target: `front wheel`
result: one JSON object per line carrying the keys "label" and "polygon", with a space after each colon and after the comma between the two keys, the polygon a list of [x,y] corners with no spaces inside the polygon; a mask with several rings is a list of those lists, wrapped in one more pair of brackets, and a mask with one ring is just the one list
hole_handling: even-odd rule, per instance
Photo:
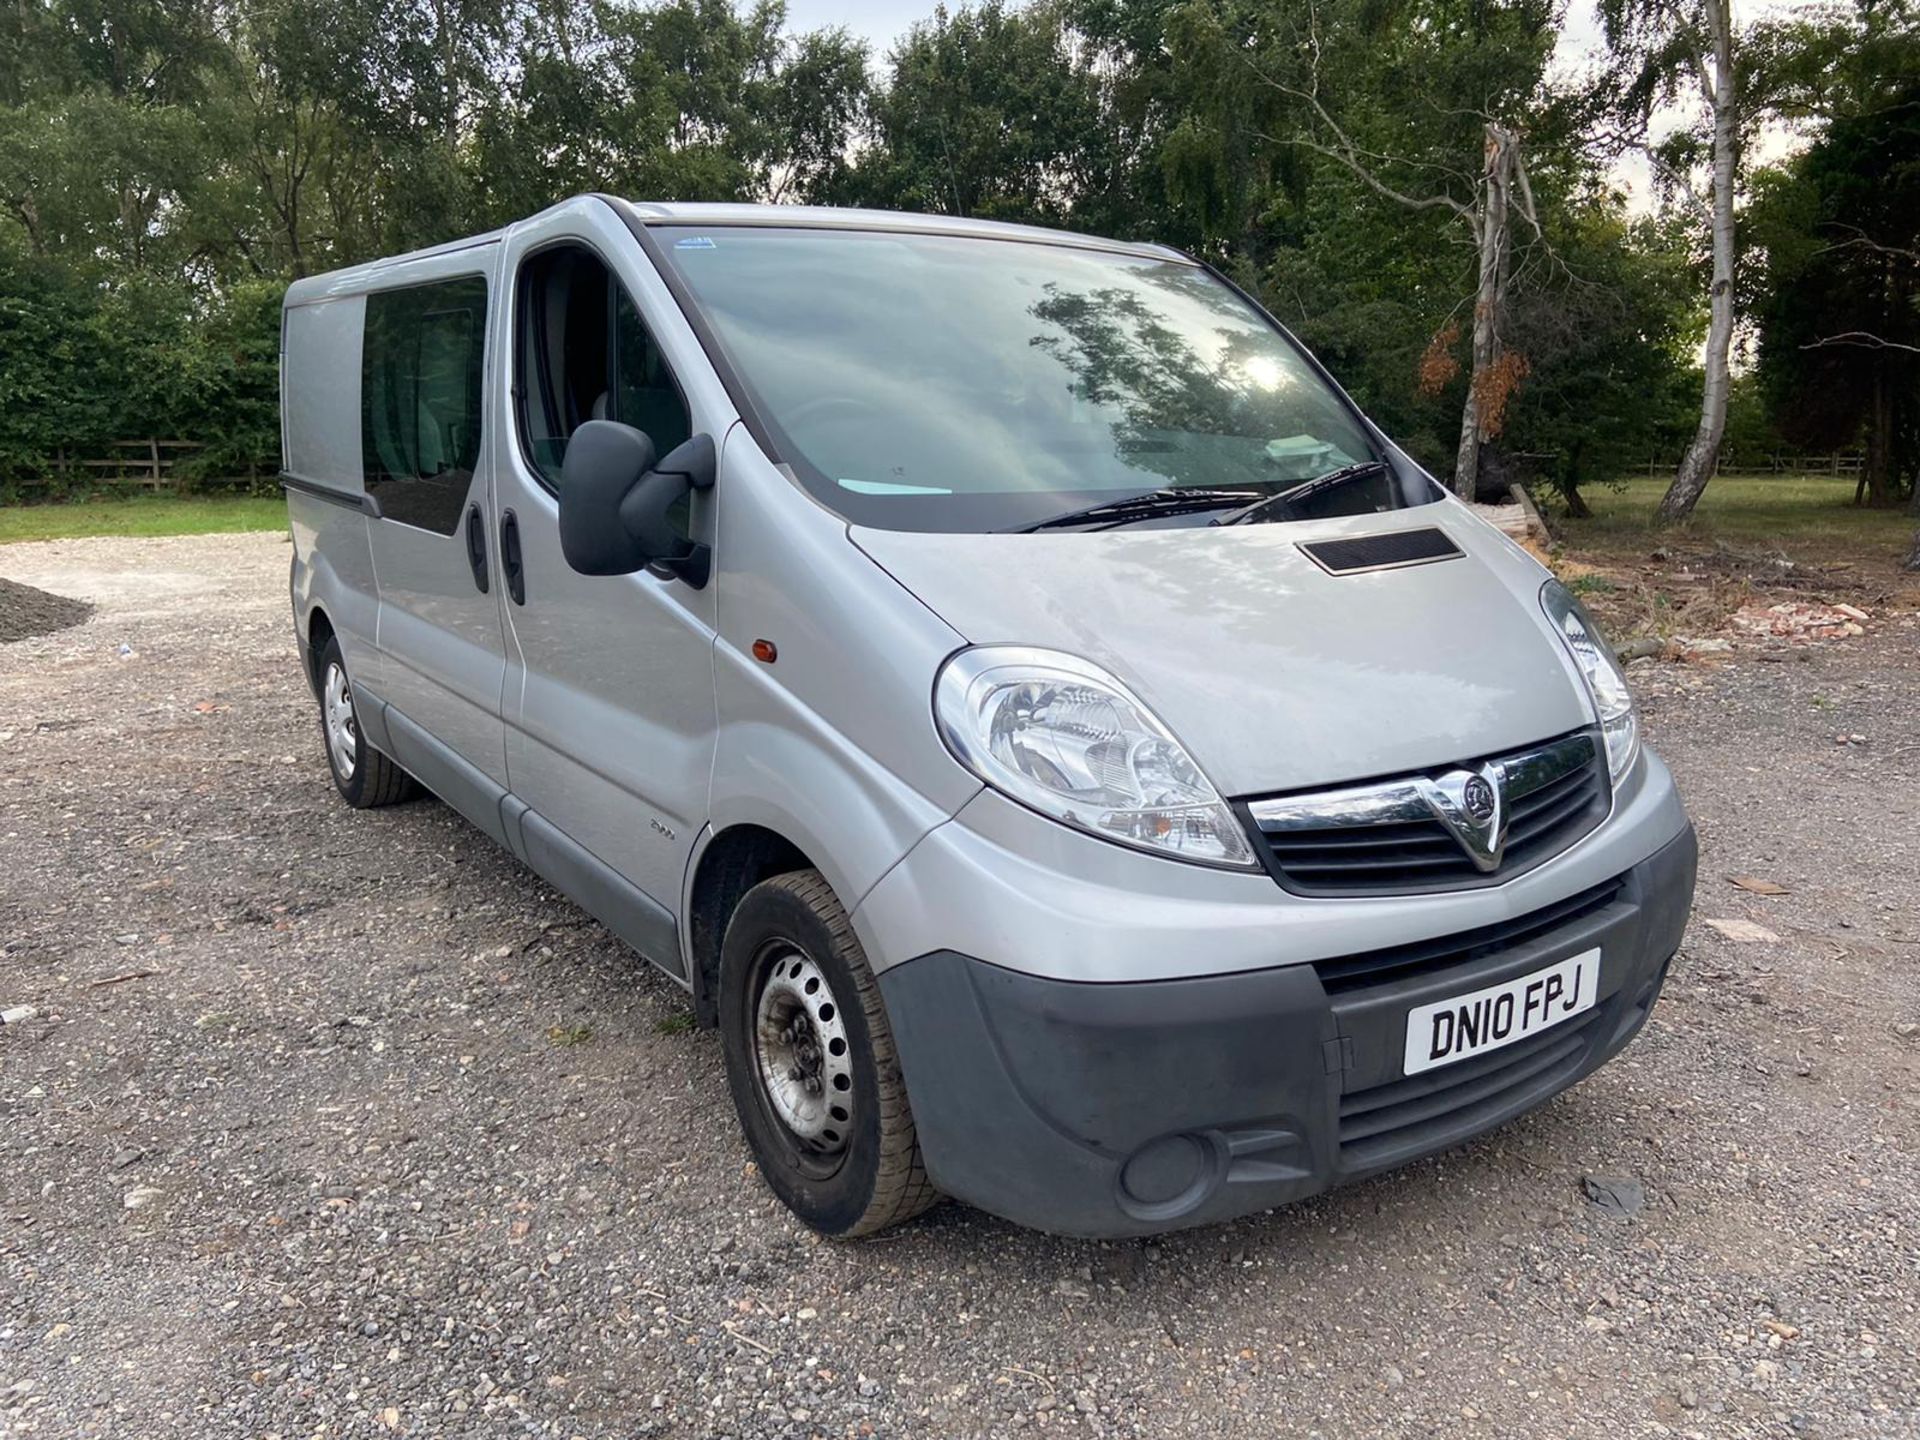
{"label": "front wheel", "polygon": [[730,1090],[752,1153],[773,1192],[805,1223],[828,1236],[869,1235],[919,1214],[939,1198],[923,1169],[906,1090],[876,981],[843,908],[819,872],[808,870],[776,876],[752,888],[732,915],[723,943],[719,998],[722,1035]]}

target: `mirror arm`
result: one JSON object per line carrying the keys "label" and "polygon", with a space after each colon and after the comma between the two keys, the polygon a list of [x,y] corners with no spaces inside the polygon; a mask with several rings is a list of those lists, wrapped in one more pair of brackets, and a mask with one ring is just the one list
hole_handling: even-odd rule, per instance
{"label": "mirror arm", "polygon": [[[712,436],[704,432],[694,435],[659,460],[652,475],[674,478],[691,491],[704,491],[713,488],[717,473],[717,452]],[[658,558],[650,567],[658,573],[679,579],[696,589],[704,589],[711,577],[711,547],[693,540],[683,554]]]}
{"label": "mirror arm", "polygon": [[657,561],[651,568],[683,581],[696,590],[705,588],[711,576],[711,548],[704,543],[691,542],[686,554]]}
{"label": "mirror arm", "polygon": [[703,432],[693,436],[658,460],[653,473],[682,476],[690,489],[705,490],[714,486],[717,470],[717,451],[711,435]]}

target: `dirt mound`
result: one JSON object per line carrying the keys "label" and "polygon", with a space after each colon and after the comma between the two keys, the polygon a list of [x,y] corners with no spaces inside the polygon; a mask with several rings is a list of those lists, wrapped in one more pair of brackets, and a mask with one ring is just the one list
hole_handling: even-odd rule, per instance
{"label": "dirt mound", "polygon": [[93,606],[86,602],[50,593],[0,577],[0,643],[17,641],[51,633],[83,622],[92,612]]}

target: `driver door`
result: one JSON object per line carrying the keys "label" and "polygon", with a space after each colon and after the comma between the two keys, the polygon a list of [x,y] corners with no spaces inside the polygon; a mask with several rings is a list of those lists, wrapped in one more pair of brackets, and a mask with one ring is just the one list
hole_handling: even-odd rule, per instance
{"label": "driver door", "polygon": [[711,657],[715,613],[713,589],[648,572],[591,578],[569,569],[559,542],[557,496],[567,438],[586,419],[613,419],[646,431],[662,455],[700,429],[721,438],[734,417],[716,383],[683,387],[680,375],[705,369],[705,358],[666,290],[622,224],[602,201],[583,201],[510,236],[504,274],[512,304],[509,341],[500,347],[513,413],[496,433],[495,529],[507,549],[505,743],[509,790],[530,809],[520,827],[530,855],[544,872],[580,876],[577,884],[629,922],[614,928],[675,975],[683,971],[673,923],[693,842],[705,822],[717,722]]}

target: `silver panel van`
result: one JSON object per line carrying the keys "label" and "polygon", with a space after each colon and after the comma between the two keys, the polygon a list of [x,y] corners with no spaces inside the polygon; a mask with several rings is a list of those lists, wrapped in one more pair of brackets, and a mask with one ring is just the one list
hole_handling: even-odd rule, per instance
{"label": "silver panel van", "polygon": [[718,1028],[738,1117],[766,1184],[809,1225],[834,1236],[875,1232],[948,1194],[1024,1224],[1086,1237],[1149,1233],[1269,1208],[1447,1147],[1542,1103],[1621,1051],[1653,1007],[1690,910],[1696,842],[1667,769],[1643,743],[1619,665],[1577,602],[1539,564],[1438,487],[1279,325],[1216,273],[1173,251],[1045,230],[887,213],[631,202],[585,195],[492,235],[299,281],[285,299],[282,395],[295,628],[339,794],[365,808],[429,789],[688,990],[699,1022]]}

